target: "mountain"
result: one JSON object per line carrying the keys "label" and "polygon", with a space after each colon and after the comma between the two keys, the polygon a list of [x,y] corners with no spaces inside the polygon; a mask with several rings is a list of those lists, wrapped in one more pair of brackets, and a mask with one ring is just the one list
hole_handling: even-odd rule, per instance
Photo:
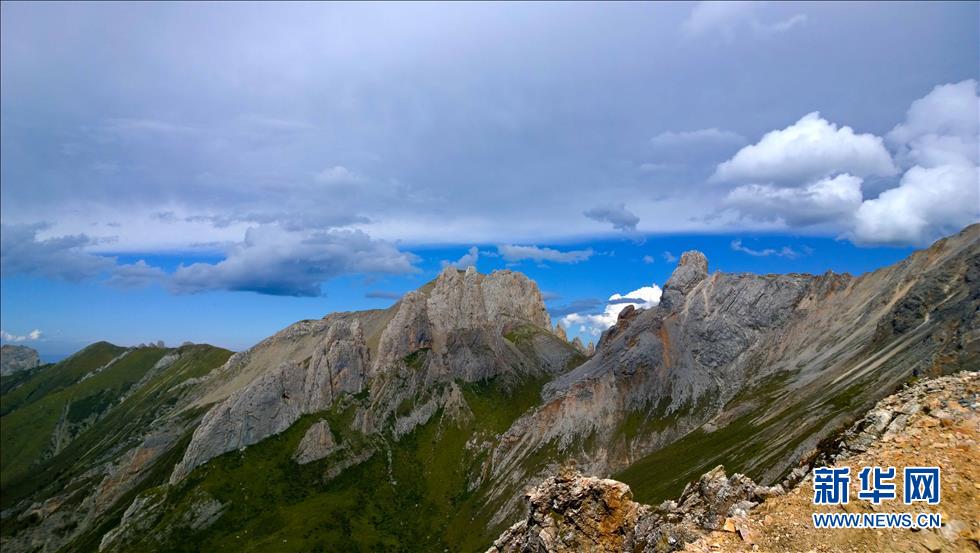
{"label": "mountain", "polygon": [[0,376],[8,376],[20,371],[29,370],[40,366],[40,359],[37,351],[27,346],[13,345],[7,345],[0,346]]}
{"label": "mountain", "polygon": [[524,510],[524,490],[553,476],[562,463],[573,460],[585,472],[626,481],[639,501],[651,503],[673,496],[719,463],[768,487],[789,475],[798,460],[914,375],[946,373],[977,366],[980,353],[980,226],[973,226],[897,264],[865,275],[768,275],[709,273],[708,260],[698,252],[685,253],[665,287],[661,304],[650,310],[625,309],[589,357],[552,327],[537,286],[518,272],[445,269],[436,279],[384,310],[337,313],[297,323],[236,355],[207,346],[125,349],[98,343],[3,394],[2,544],[5,551],[250,551],[417,550],[482,551]]}
{"label": "mountain", "polygon": [[976,484],[980,471],[973,457],[980,437],[979,372],[964,372],[957,375],[919,381],[878,403],[871,412],[821,451],[819,464],[805,463],[799,474],[811,473],[814,466],[886,467],[941,466],[943,528],[917,531],[876,532],[847,529],[816,529],[807,522],[813,512],[862,514],[882,509],[856,499],[847,505],[814,506],[812,477],[784,490],[782,486],[765,487],[738,473],[729,478],[719,465],[687,487],[676,501],[668,500],[655,507],[634,502],[630,487],[619,481],[584,476],[568,466],[526,494],[527,515],[503,533],[486,553],[546,551],[557,553],[589,551],[657,553],[680,550],[707,553],[717,551],[841,552],[862,551],[973,551],[977,545],[976,522]]}

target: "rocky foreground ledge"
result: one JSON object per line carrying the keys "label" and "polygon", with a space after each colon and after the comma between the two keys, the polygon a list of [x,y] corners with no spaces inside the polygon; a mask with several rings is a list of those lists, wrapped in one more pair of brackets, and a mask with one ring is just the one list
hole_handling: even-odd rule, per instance
{"label": "rocky foreground ledge", "polygon": [[[922,381],[880,401],[867,415],[833,441],[827,450],[808,456],[783,484],[787,486],[762,487],[740,473],[728,477],[721,465],[687,486],[679,499],[652,506],[635,503],[629,485],[613,480],[587,477],[568,466],[527,494],[528,516],[505,531],[486,553],[545,552],[659,553],[679,550],[704,552],[723,551],[963,551],[980,549],[980,470],[975,461],[980,435],[980,372],[965,372],[956,375]],[[944,527],[939,530],[817,530],[811,527],[810,512],[841,509],[837,506],[813,508],[810,472],[813,466],[831,464],[857,466],[941,466],[943,471],[943,502],[937,507],[943,515]],[[853,511],[875,508],[869,504],[853,503],[844,507]]]}

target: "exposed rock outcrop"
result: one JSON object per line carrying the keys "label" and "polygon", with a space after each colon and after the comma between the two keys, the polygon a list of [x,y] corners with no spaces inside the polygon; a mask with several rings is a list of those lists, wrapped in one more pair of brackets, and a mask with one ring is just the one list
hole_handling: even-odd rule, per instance
{"label": "exposed rock outcrop", "polygon": [[[457,412],[451,389],[434,385],[459,380],[472,383],[516,371],[528,374],[553,374],[565,369],[576,350],[551,333],[551,323],[536,284],[520,273],[500,270],[484,276],[471,267],[464,272],[448,266],[431,284],[407,294],[388,310],[335,314],[318,321],[303,321],[230,360],[209,385],[212,391],[198,402],[218,401],[209,409],[170,480],[177,483],[194,468],[219,454],[239,449],[285,430],[303,415],[328,409],[342,397],[369,394],[359,405],[355,423],[358,431],[369,435],[384,430],[400,405],[409,400],[417,406],[408,415],[395,417],[391,429],[397,438],[426,421],[439,409]],[[514,335],[517,345],[505,336]],[[226,383],[241,383],[236,388]]]}
{"label": "exposed rock outcrop", "polygon": [[727,524],[734,524],[734,517],[744,517],[747,511],[766,498],[782,493],[782,489],[759,486],[743,475],[728,476],[720,465],[689,486],[677,501],[666,501],[655,508],[633,501],[630,486],[614,480],[586,477],[571,469],[565,469],[556,476],[545,481],[525,496],[529,515],[505,531],[486,553],[570,553],[574,552],[631,553],[657,553],[674,551],[699,538],[707,531],[720,530]]}
{"label": "exposed rock outcrop", "polygon": [[[765,484],[779,482],[800,456],[905,381],[912,373],[935,374],[980,365],[980,225],[974,225],[895,265],[858,277],[833,273],[772,275],[708,273],[707,259],[700,252],[686,252],[666,284],[659,307],[647,310],[623,309],[616,325],[605,332],[594,355],[575,369],[558,376],[545,387],[542,405],[515,422],[494,450],[491,477],[496,490],[511,490],[511,510],[520,504],[515,486],[544,477],[552,467],[527,463],[541,451],[551,451],[556,458],[574,458],[583,469],[594,474],[622,474],[627,483],[671,458],[683,461],[669,476],[674,487],[723,461],[737,459],[734,469],[751,474]],[[720,445],[682,448],[672,455],[667,447],[686,435],[689,441]]]}
{"label": "exposed rock outcrop", "polygon": [[34,368],[40,365],[40,359],[37,351],[29,347],[20,345],[8,345],[0,346],[0,375],[5,376],[13,374],[13,373]]}
{"label": "exposed rock outcrop", "polygon": [[[686,487],[677,501],[666,501],[654,507],[634,502],[629,486],[616,480],[587,477],[567,467],[526,494],[527,516],[502,533],[487,553],[638,552],[650,553],[682,550],[703,553],[718,551],[830,551],[966,551],[976,546],[980,528],[975,520],[977,482],[980,471],[972,458],[980,433],[980,372],[965,373],[919,382],[883,400],[844,433],[816,460],[816,466],[942,466],[944,526],[939,530],[873,532],[850,529],[814,529],[809,519],[813,511],[863,512],[876,509],[856,499],[844,506],[814,506],[811,479],[785,493],[782,486],[760,487],[744,475],[727,476],[720,465]],[[805,472],[812,470],[814,458],[804,459]],[[920,450],[923,443],[930,444],[926,451]]]}

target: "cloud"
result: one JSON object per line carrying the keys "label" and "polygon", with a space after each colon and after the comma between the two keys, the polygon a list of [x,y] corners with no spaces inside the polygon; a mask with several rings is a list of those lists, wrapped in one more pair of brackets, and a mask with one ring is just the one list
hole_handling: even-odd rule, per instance
{"label": "cloud", "polygon": [[917,166],[910,169],[904,174],[898,187],[885,191],[876,198],[865,201],[858,209],[852,239],[858,244],[925,245],[939,237],[953,233],[980,219],[980,177],[976,166],[962,165],[944,165],[928,168]]}
{"label": "cloud", "polygon": [[378,299],[400,299],[403,295],[402,293],[386,291],[370,291],[365,294],[365,298]]}
{"label": "cloud", "polygon": [[512,263],[519,262],[525,260],[531,260],[537,262],[578,263],[589,259],[594,254],[594,250],[590,248],[583,250],[572,250],[564,252],[546,247],[510,245],[497,245],[498,252],[505,261]]}
{"label": "cloud", "polygon": [[112,270],[115,266],[115,259],[88,253],[84,249],[96,243],[96,240],[84,234],[70,235],[41,239],[37,235],[46,225],[18,225],[0,224],[0,275],[5,277],[20,274],[33,275],[75,282],[96,277]]}
{"label": "cloud", "polygon": [[541,296],[543,301],[552,301],[561,298],[561,295],[557,293],[549,291],[541,291]]}
{"label": "cloud", "polygon": [[359,182],[364,180],[363,176],[343,166],[338,165],[323,170],[316,174],[314,178],[318,182],[326,184],[349,184]]}
{"label": "cloud", "polygon": [[681,131],[679,132],[667,131],[660,134],[651,139],[651,145],[658,147],[664,147],[683,146],[688,147],[706,143],[736,144],[743,144],[745,141],[744,137],[735,132],[713,128],[708,128],[692,131]]}
{"label": "cloud", "polygon": [[639,219],[636,215],[626,209],[625,204],[619,204],[615,205],[606,205],[598,206],[584,212],[584,216],[599,222],[607,222],[612,224],[614,229],[620,230],[626,232],[635,232]]}
{"label": "cloud", "polygon": [[801,184],[810,180],[842,173],[847,173],[861,177],[873,175],[880,176],[892,176],[897,170],[881,138],[871,134],[857,134],[848,126],[839,127],[822,118],[818,112],[811,112],[785,129],[770,131],[758,143],[744,147],[729,160],[719,164],[712,178],[713,181],[750,181],[766,183],[778,182]]}
{"label": "cloud", "polygon": [[971,79],[957,83],[937,86],[926,96],[912,103],[906,115],[906,120],[887,134],[886,140],[898,150],[897,158],[906,164],[933,167],[944,165],[977,165],[980,152],[977,141],[980,134],[980,100],[977,93],[978,81]]}
{"label": "cloud", "polygon": [[667,263],[673,263],[677,261],[678,260],[677,256],[676,256],[669,251],[663,251],[662,256]]}
{"label": "cloud", "polygon": [[642,261],[646,264],[651,264],[655,262],[655,258],[650,255],[644,255],[642,259]]}
{"label": "cloud", "polygon": [[741,239],[736,239],[731,242],[731,249],[740,252],[745,253],[751,256],[760,257],[765,257],[774,256],[794,259],[801,256],[801,253],[788,246],[784,246],[778,249],[771,248],[767,248],[760,250],[754,250],[743,245]]}
{"label": "cloud", "polygon": [[662,291],[658,285],[653,285],[641,287],[626,294],[614,294],[609,297],[603,311],[599,313],[589,313],[584,309],[568,313],[561,317],[560,322],[568,329],[573,329],[578,326],[578,331],[593,336],[597,336],[616,323],[619,313],[629,305],[642,309],[653,308],[659,304]]}
{"label": "cloud", "polygon": [[320,286],[323,281],[343,274],[360,273],[408,273],[418,271],[414,265],[418,258],[410,253],[400,251],[390,243],[373,239],[364,232],[339,230],[308,232],[287,231],[277,225],[263,225],[248,229],[243,241],[232,246],[223,260],[214,264],[200,263],[178,267],[169,282],[171,289],[178,293],[194,293],[215,290],[248,291],[271,295],[302,296],[318,296],[321,292]]}
{"label": "cloud", "polygon": [[164,281],[167,275],[162,269],[149,265],[143,260],[138,260],[136,263],[119,265],[113,269],[112,274],[106,282],[108,285],[123,288],[139,288],[147,286],[151,284]]}
{"label": "cloud", "polygon": [[927,95],[911,104],[904,122],[898,125],[887,135],[888,142],[898,150],[897,158],[905,165],[912,165],[903,176],[897,187],[884,191],[876,198],[866,200],[856,212],[856,226],[849,235],[858,244],[923,245],[980,220],[980,179],[978,167],[980,152],[980,100],[975,79],[938,86]]}
{"label": "cloud", "polygon": [[759,36],[770,36],[788,31],[797,26],[804,23],[807,19],[805,14],[797,14],[785,19],[770,23],[766,23],[759,19],[756,12],[762,3],[750,1],[702,1],[695,5],[689,16],[682,24],[682,31],[689,36],[696,37],[707,35],[719,35],[728,40],[733,40],[740,28],[747,28]]}
{"label": "cloud", "polygon": [[549,312],[553,318],[559,318],[572,313],[595,313],[603,304],[602,300],[595,298],[584,298],[575,300],[563,305],[550,308]]}
{"label": "cloud", "polygon": [[4,330],[0,330],[0,338],[8,342],[15,342],[34,341],[38,340],[42,337],[42,333],[39,329],[35,329],[24,335],[13,335]]}
{"label": "cloud", "polygon": [[729,192],[724,201],[724,205],[736,209],[741,215],[760,221],[780,221],[792,227],[799,227],[838,221],[846,221],[862,203],[861,179],[848,174],[842,174],[831,178],[824,178],[801,187],[779,187],[767,184],[754,184],[739,186]]}
{"label": "cloud", "polygon": [[452,262],[444,260],[441,263],[442,267],[452,266],[458,269],[464,269],[471,266],[475,266],[477,264],[480,254],[480,250],[475,246],[471,246],[467,252],[456,261]]}

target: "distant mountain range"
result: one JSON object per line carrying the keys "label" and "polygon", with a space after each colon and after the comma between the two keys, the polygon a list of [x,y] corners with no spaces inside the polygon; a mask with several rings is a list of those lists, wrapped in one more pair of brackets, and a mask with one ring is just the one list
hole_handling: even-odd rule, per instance
{"label": "distant mountain range", "polygon": [[709,262],[700,252],[685,252],[665,286],[660,306],[645,311],[626,307],[591,354],[553,328],[536,284],[520,273],[446,269],[436,279],[384,310],[338,313],[294,324],[240,354],[207,345],[125,348],[99,342],[56,364],[3,377],[2,413],[2,543],[4,551],[482,551],[523,512],[525,490],[553,476],[563,462],[574,459],[582,472],[628,482],[639,501],[653,503],[675,495],[718,463],[767,485],[779,482],[807,452],[915,375],[950,373],[980,365],[980,225],[974,225],[896,264],[864,275],[770,275],[709,273]]}

